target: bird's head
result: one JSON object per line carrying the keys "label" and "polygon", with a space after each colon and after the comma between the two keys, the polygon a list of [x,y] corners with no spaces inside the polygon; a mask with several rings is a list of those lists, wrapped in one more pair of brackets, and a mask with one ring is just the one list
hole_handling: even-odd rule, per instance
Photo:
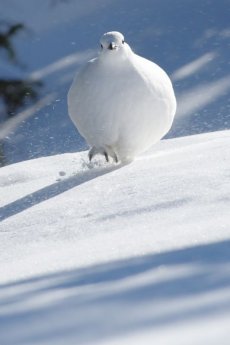
{"label": "bird's head", "polygon": [[104,33],[100,40],[101,48],[102,53],[109,53],[111,54],[115,52],[123,52],[129,50],[130,50],[130,48],[126,42],[125,44],[125,41],[124,36],[119,32],[114,31],[110,32]]}

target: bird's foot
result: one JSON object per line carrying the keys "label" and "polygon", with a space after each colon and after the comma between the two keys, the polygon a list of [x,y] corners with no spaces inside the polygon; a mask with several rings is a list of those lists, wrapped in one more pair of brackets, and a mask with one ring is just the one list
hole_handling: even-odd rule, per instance
{"label": "bird's foot", "polygon": [[107,145],[106,148],[107,155],[111,157],[115,163],[118,163],[118,157],[112,146]]}
{"label": "bird's foot", "polygon": [[112,157],[115,163],[118,163],[118,158],[115,152],[111,152],[110,156]]}
{"label": "bird's foot", "polygon": [[109,156],[113,158],[114,162],[118,163],[118,158],[115,152],[110,149],[111,148],[107,149],[101,148],[103,149],[97,149],[96,147],[92,147],[89,152],[88,155],[90,163],[91,162],[93,158],[96,154],[101,154],[105,156],[106,162],[109,162]]}
{"label": "bird's foot", "polygon": [[96,148],[94,147],[92,147],[89,151],[88,155],[89,159],[90,163],[91,162],[94,156],[98,153]]}
{"label": "bird's foot", "polygon": [[107,152],[105,151],[103,151],[103,155],[105,156],[106,162],[109,162],[109,157]]}

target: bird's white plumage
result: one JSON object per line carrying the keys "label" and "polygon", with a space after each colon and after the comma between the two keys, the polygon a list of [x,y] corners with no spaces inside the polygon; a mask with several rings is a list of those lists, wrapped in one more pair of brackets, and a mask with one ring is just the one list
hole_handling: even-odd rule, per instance
{"label": "bird's white plumage", "polygon": [[164,71],[156,64],[135,54],[125,42],[122,34],[117,32],[110,32],[103,35],[101,39],[101,51],[98,57],[88,62],[78,73],[73,82],[68,94],[68,106],[70,117],[80,133],[93,149],[93,154],[99,152],[115,157],[122,161],[132,160],[137,155],[146,150],[164,136],[171,127],[176,109],[176,100],[170,79]]}

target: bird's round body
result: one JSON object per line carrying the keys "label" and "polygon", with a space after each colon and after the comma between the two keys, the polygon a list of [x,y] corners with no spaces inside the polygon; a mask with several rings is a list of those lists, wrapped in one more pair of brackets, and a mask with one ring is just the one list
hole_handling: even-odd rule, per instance
{"label": "bird's round body", "polygon": [[98,57],[88,62],[79,72],[75,78],[68,94],[68,106],[70,117],[80,133],[86,140],[91,147],[90,158],[97,153],[101,153],[107,157],[111,156],[117,161],[129,161],[161,139],[171,128],[176,109],[176,100],[170,79],[164,71],[156,64],[135,54],[124,40],[123,35],[117,32],[111,32],[103,35],[101,41],[102,50]]}

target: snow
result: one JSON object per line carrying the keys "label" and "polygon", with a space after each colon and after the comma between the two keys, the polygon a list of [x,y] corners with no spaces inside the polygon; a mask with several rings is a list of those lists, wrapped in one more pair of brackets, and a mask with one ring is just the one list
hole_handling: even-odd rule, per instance
{"label": "snow", "polygon": [[129,165],[106,164],[102,158],[91,164],[87,160],[87,152],[69,153],[22,162],[0,169],[0,319],[1,345],[38,344],[106,344],[110,345],[133,344],[228,344],[230,309],[230,210],[229,159],[230,130],[162,141]]}
{"label": "snow", "polygon": [[[0,132],[7,164],[21,162],[0,169],[0,345],[77,345],[81,344],[122,345],[134,344],[181,345],[229,345],[230,295],[230,241],[229,100],[230,81],[228,0],[174,1],[172,5],[170,0],[138,0],[128,1],[101,0],[55,1],[3,0],[1,19],[7,22],[23,22],[28,29],[16,36],[14,42],[19,62],[25,67],[11,66],[4,57],[0,63],[1,77],[41,78],[43,82],[41,97],[35,105],[23,109],[20,114],[1,125]],[[101,156],[92,164],[88,163],[86,151],[77,152],[87,147],[70,122],[67,111],[66,95],[74,75],[83,63],[97,55],[99,37],[108,30],[121,30],[136,54],[144,56],[162,66],[172,78],[178,101],[178,111],[168,140],[162,141],[129,165],[106,164]]]}

